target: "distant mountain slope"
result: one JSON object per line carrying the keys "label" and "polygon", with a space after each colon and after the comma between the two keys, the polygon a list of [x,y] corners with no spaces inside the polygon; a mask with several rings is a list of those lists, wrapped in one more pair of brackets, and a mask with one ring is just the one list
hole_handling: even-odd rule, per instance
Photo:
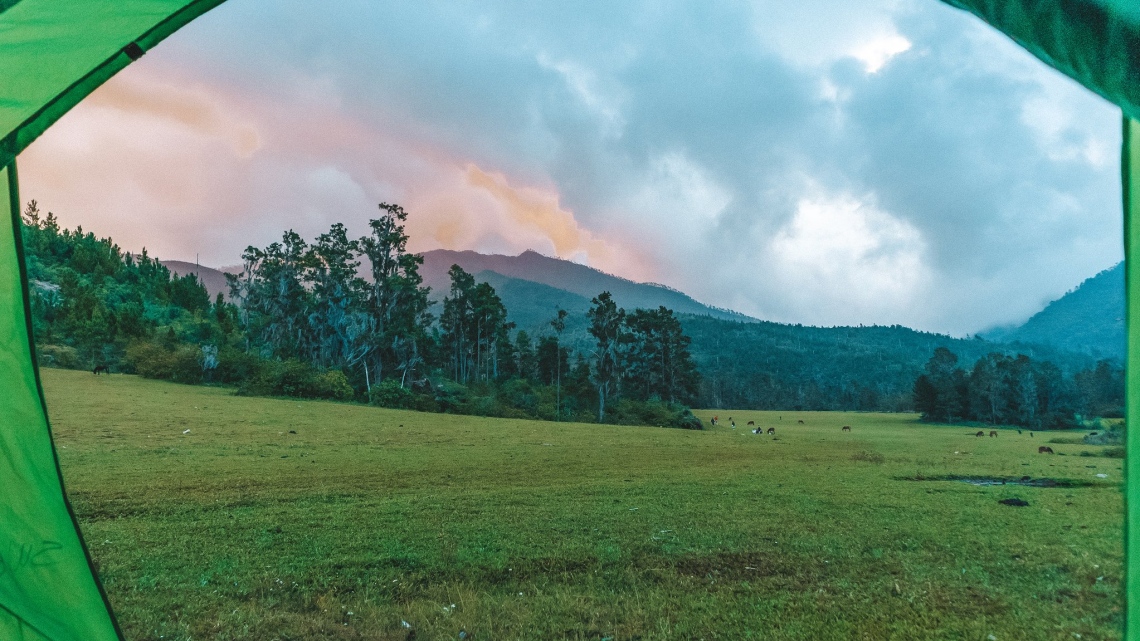
{"label": "distant mountain slope", "polygon": [[1013,346],[981,339],[962,339],[914,330],[902,326],[816,327],[765,322],[735,323],[705,317],[681,316],[684,331],[692,338],[691,351],[703,378],[698,405],[704,407],[774,409],[805,408],[863,410],[879,407],[896,410],[909,408],[913,383],[936,348],[945,346],[958,356],[958,366],[969,371],[978,358],[990,352],[1028,355],[1036,361],[1051,361],[1069,374],[1092,365],[1092,357],[1047,346],[1024,344]]}
{"label": "distant mountain slope", "polygon": [[[978,358],[989,352],[1024,353],[1037,360],[1050,360],[1069,373],[1092,365],[1090,356],[1044,345],[1021,344],[1016,346],[979,339],[963,339],[896,326],[844,327],[815,327],[759,321],[739,322],[702,315],[678,314],[685,331],[692,338],[691,351],[703,377],[697,405],[704,407],[787,409],[809,407],[834,409],[909,408],[912,384],[936,348],[945,346],[959,356],[959,365],[968,370]],[[475,279],[495,286],[508,311],[508,319],[535,339],[553,334],[549,322],[559,308],[569,311],[561,343],[579,353],[588,355],[595,345],[587,330],[585,314],[590,305],[588,298],[553,287],[486,271],[475,273]]]}
{"label": "distant mountain slope", "polygon": [[426,283],[434,290],[433,298],[441,298],[449,289],[448,269],[455,263],[473,275],[487,270],[506,277],[530,281],[566,291],[590,299],[604,291],[609,291],[620,306],[628,309],[666,307],[680,313],[703,315],[729,320],[752,322],[757,320],[742,314],[705,305],[683,293],[658,284],[638,283],[568,261],[544,256],[533,251],[526,251],[518,256],[488,255],[467,251],[435,250],[423,253],[424,263],[420,270]]}
{"label": "distant mountain slope", "polygon": [[[959,339],[901,327],[815,327],[766,322],[705,306],[685,295],[661,286],[635,283],[576,264],[528,252],[516,257],[478,254],[474,252],[427,252],[421,272],[438,302],[449,290],[448,268],[459,263],[479,281],[493,285],[508,310],[508,319],[535,339],[553,334],[549,322],[560,308],[569,312],[561,342],[576,352],[587,356],[593,347],[585,315],[593,296],[608,289],[625,309],[663,305],[675,311],[692,340],[691,351],[703,377],[698,403],[702,407],[856,409],[909,407],[911,386],[936,347],[946,346],[959,356],[959,365],[968,369],[977,358],[991,351],[1028,354],[1036,360],[1051,360],[1068,373],[1089,366],[1093,360],[1088,349],[1075,351],[1056,340],[1057,331],[1036,331],[1037,326],[1049,327],[1037,318],[1060,309],[1059,317],[1084,318],[1080,313],[1114,292],[1122,306],[1122,275],[1116,267],[1118,286],[1113,290],[1111,270],[1090,280],[1009,335],[1020,344],[980,339]],[[163,261],[175,274],[197,273],[212,294],[226,290],[225,272],[180,261]]]}
{"label": "distant mountain slope", "polygon": [[1121,263],[1086,280],[1075,289],[1054,301],[1019,327],[993,330],[984,334],[988,339],[1001,341],[1043,344],[1100,357],[1124,358],[1126,349],[1124,319],[1125,308],[1124,289],[1124,265]]}
{"label": "distant mountain slope", "polygon": [[[489,283],[496,290],[508,312],[508,321],[515,323],[517,329],[526,331],[532,336],[553,332],[548,324],[560,308],[568,311],[566,336],[580,335],[586,338],[586,312],[590,306],[590,299],[565,290],[535,282],[509,277],[487,270],[475,274],[476,281]],[[434,311],[440,311],[438,305]]]}
{"label": "distant mountain slope", "polygon": [[177,260],[161,260],[160,263],[165,266],[173,273],[181,276],[191,273],[195,274],[208,291],[212,302],[216,297],[220,292],[228,299],[228,287],[224,271]]}

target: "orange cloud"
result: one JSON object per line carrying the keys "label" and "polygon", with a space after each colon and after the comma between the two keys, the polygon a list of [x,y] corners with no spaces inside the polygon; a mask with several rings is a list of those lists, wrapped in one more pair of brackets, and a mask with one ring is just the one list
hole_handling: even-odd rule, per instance
{"label": "orange cloud", "polygon": [[585,255],[597,262],[613,262],[615,248],[608,243],[595,237],[587,230],[581,228],[572,213],[561,208],[558,195],[531,188],[516,188],[511,186],[502,173],[487,173],[474,164],[468,164],[466,168],[467,183],[486,192],[499,202],[512,221],[523,227],[539,231],[551,242],[558,257],[569,258]]}

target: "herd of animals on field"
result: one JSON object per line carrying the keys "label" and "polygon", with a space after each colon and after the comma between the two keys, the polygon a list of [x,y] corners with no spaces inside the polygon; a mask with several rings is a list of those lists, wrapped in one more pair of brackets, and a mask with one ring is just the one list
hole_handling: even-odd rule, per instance
{"label": "herd of animals on field", "polygon": [[[760,434],[775,435],[775,427],[757,427],[755,420],[749,420],[746,425],[754,428],[749,431],[754,434]],[[1054,450],[1048,446],[1041,446],[1037,449],[1039,454],[1055,454]],[[719,416],[714,415],[709,422],[714,427],[720,425]],[[983,429],[972,434],[977,437],[985,437],[986,433]],[[990,430],[988,436],[992,438],[998,437],[998,430]],[[731,429],[736,429],[736,424],[733,418],[729,417],[728,419]],[[852,428],[848,425],[841,426],[841,432],[851,432]],[[797,419],[797,424],[804,425],[805,421],[801,419]],[[1091,432],[1089,436],[1096,436],[1099,432]],[[1023,434],[1023,430],[1019,429],[1016,431],[1019,435]],[[1034,433],[1030,430],[1029,436],[1034,438]],[[782,415],[778,419],[782,421]]]}
{"label": "herd of animals on field", "polygon": [[[754,434],[765,434],[775,436],[775,427],[757,427],[754,420],[747,421],[747,426],[755,427],[750,431]],[[97,375],[105,373],[110,374],[109,368],[105,365],[98,365],[93,370],[93,374]],[[1053,448],[1046,446],[1040,446],[1037,453],[1044,454],[1054,454]],[[710,420],[710,424],[715,427],[719,425],[719,416],[715,416]],[[841,427],[841,432],[851,432],[852,428],[848,424]],[[736,428],[736,424],[732,417],[728,418],[732,430]],[[995,430],[989,431],[989,437],[996,438],[999,433]],[[985,437],[985,431],[977,431],[975,437]],[[797,419],[797,424],[804,425],[805,421],[801,419]],[[1098,432],[1091,432],[1089,436],[1095,436]],[[1018,429],[1018,435],[1022,434],[1022,430]],[[1030,437],[1034,436],[1033,432],[1029,432]],[[783,420],[781,415],[778,420]]]}

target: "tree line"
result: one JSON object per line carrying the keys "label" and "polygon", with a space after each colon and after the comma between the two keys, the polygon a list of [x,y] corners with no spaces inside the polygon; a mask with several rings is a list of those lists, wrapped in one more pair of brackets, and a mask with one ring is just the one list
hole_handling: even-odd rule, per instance
{"label": "tree line", "polygon": [[239,273],[227,275],[230,298],[212,301],[194,275],[178,277],[150,257],[125,254],[109,240],[61,229],[52,213],[42,219],[34,201],[24,213],[24,238],[33,279],[32,297],[37,341],[44,364],[76,368],[104,364],[119,370],[177,382],[234,384],[240,393],[357,400],[392,407],[489,415],[700,427],[685,405],[695,400],[699,381],[681,325],[669,309],[624,311],[603,291],[586,314],[594,341],[590,350],[572,350],[561,343],[568,312],[552,308],[548,330],[537,337],[515,329],[496,290],[455,265],[450,271],[450,289],[436,306],[418,271],[423,259],[407,251],[406,211],[398,205],[381,203],[379,217],[369,222],[367,235],[354,239],[339,222],[310,243],[291,230],[265,248],[247,247]]}
{"label": "tree line", "polygon": [[994,352],[981,356],[968,370],[958,366],[958,356],[942,346],[935,351],[914,383],[913,394],[915,407],[926,421],[952,423],[965,421],[1020,426],[1038,429],[1062,429],[1074,427],[1085,417],[1122,417],[1124,401],[1124,370],[1109,360],[1102,360],[1067,377],[1060,368],[1048,361],[1036,361],[1023,354],[1011,355]]}

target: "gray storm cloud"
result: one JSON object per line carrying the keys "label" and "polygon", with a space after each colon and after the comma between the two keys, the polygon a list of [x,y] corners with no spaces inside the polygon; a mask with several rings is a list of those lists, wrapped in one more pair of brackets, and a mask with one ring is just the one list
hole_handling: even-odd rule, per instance
{"label": "gray storm cloud", "polygon": [[311,236],[339,219],[361,228],[379,200],[399,200],[412,210],[415,249],[445,246],[512,253],[531,248],[683,289],[702,301],[774,320],[818,324],[897,323],[959,335],[1020,318],[1122,256],[1117,160],[1118,112],[1044,66],[977,21],[934,0],[675,3],[351,2],[311,4],[232,0],[171,39],[71,114],[23,157],[25,191],[74,222],[172,257],[202,256],[205,263],[232,264],[247,243],[264,244],[289,226]]}

